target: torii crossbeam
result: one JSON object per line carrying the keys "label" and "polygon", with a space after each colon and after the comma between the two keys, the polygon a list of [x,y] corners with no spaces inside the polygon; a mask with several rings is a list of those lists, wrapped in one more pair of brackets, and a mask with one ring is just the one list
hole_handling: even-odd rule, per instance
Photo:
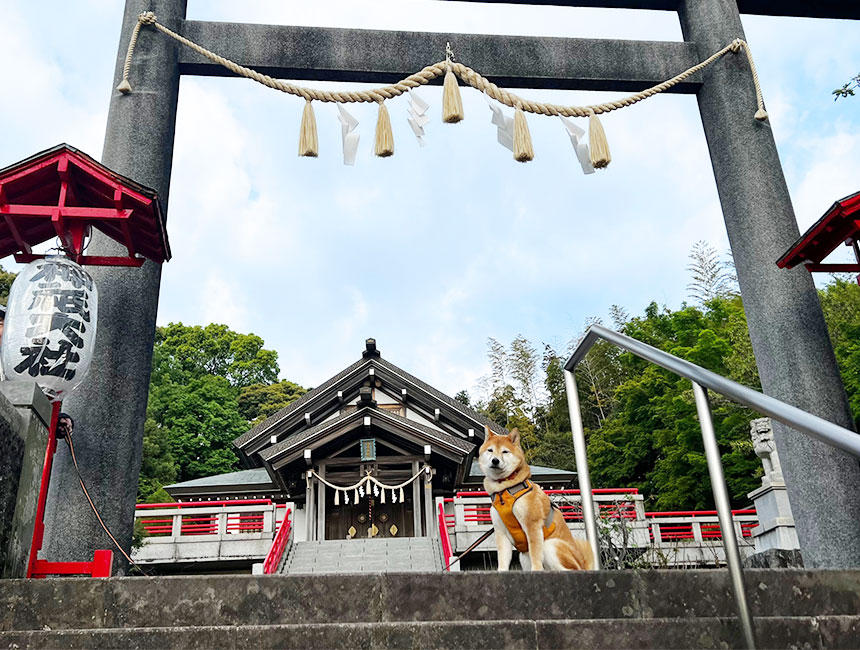
{"label": "torii crossbeam", "polygon": [[[786,0],[535,0],[518,3],[678,11],[684,42],[672,42],[436,34],[186,21],[186,0],[126,0],[113,89],[119,83],[130,34],[140,12],[154,10],[160,23],[238,62],[274,76],[314,80],[383,82],[400,78],[438,57],[439,44],[451,40],[460,58],[500,84],[513,87],[637,91],[671,76],[744,35],[739,12],[786,16],[860,19],[858,2]],[[747,62],[728,57],[674,90],[696,95],[740,284],[763,391],[843,426],[852,426],[847,402],[812,279],[803,269],[781,270],[773,263],[800,235],[769,123],[755,122],[748,108],[756,103]],[[101,293],[99,340],[92,378],[67,404],[87,434],[79,454],[106,473],[96,496],[108,522],[126,543],[131,539],[161,268],[149,262],[136,272],[94,271]],[[102,163],[157,190],[167,207],[180,75],[222,75],[226,72],[160,36],[141,33],[134,68],[135,92],[112,95]],[[774,423],[776,438],[806,566],[860,566],[860,468],[852,458]],[[54,506],[47,552],[56,559],[78,559],[105,542],[100,529],[89,520],[85,501],[75,501],[77,481],[70,465],[59,458],[53,494],[62,493],[63,508]],[[95,254],[115,254],[114,243],[100,239],[91,246]]]}

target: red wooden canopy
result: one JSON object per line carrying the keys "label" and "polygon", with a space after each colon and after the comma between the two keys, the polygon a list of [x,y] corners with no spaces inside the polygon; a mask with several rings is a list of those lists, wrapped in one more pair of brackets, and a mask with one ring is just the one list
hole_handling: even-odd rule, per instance
{"label": "red wooden canopy", "polygon": [[[860,238],[860,191],[834,203],[822,217],[785,253],[776,261],[779,268],[792,268],[799,264],[803,263],[810,272],[860,272],[860,250],[857,243]],[[856,263],[840,264],[825,264],[821,262],[843,242],[853,247],[857,259]]]}
{"label": "red wooden canopy", "polygon": [[[45,256],[32,253],[33,246],[58,236],[63,252],[78,263],[117,266],[141,266],[146,258],[158,263],[169,260],[171,255],[163,215],[156,192],[110,170],[82,152],[65,144],[61,144],[0,170],[0,258],[14,253],[16,261],[26,263]],[[127,247],[127,256],[89,256],[84,254],[86,239],[93,227]]]}

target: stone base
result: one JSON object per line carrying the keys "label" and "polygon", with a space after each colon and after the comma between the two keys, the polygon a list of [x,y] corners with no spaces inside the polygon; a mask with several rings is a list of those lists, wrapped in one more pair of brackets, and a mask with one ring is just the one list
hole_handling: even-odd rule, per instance
{"label": "stone base", "polygon": [[804,567],[803,559],[799,550],[773,549],[755,553],[744,559],[743,564],[744,568],[800,568]]}

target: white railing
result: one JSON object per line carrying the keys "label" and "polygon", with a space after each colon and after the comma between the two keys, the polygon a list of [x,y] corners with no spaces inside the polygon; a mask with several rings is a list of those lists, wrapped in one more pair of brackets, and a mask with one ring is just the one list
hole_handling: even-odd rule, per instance
{"label": "white railing", "polygon": [[149,504],[138,504],[135,515],[136,528],[144,532],[144,542],[133,554],[133,560],[142,564],[200,561],[227,561],[263,559],[271,547],[277,528],[291,504],[277,504],[268,499],[250,500]]}
{"label": "white railing", "polygon": [[[615,548],[638,549],[648,562],[656,567],[707,566],[721,566],[727,564],[717,511],[645,512],[643,496],[634,489],[605,489],[592,491],[602,536]],[[491,502],[485,492],[464,492],[450,498],[437,498],[437,510],[441,507],[453,555],[459,555],[492,527],[490,514]],[[551,498],[562,512],[574,536],[585,539],[586,535],[579,490],[547,490]],[[732,512],[734,530],[743,558],[754,552],[752,529],[759,523],[755,510],[737,510]],[[495,542],[492,535],[473,550],[479,551],[495,551]],[[451,570],[459,570],[456,563]]]}

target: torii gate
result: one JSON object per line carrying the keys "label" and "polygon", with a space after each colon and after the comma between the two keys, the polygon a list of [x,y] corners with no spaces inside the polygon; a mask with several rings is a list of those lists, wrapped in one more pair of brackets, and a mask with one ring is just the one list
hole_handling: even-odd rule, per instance
{"label": "torii gate", "polygon": [[[860,19],[860,4],[828,0],[812,3],[794,0],[506,0],[511,3],[678,11],[684,42],[674,42],[468,35],[279,26],[185,20],[187,0],[126,0],[113,88],[119,83],[130,34],[140,12],[154,10],[160,23],[236,62],[278,78],[337,81],[394,82],[437,58],[442,43],[452,41],[461,60],[506,87],[633,91],[654,85],[693,65],[737,38],[744,38],[739,12],[784,16]],[[696,95],[739,281],[762,385],[766,393],[851,429],[848,405],[812,278],[804,269],[779,270],[774,262],[800,235],[769,123],[755,121],[749,109],[756,101],[748,65],[743,57],[728,57],[671,90]],[[160,266],[147,261],[140,270],[93,269],[100,288],[99,339],[90,381],[65,404],[77,420],[79,455],[91,472],[99,472],[104,480],[91,486],[106,521],[126,544],[131,538],[160,281]],[[134,93],[112,92],[102,164],[157,190],[167,208],[180,74],[222,76],[229,73],[164,36],[142,32],[133,69]],[[860,467],[855,459],[773,422],[804,559],[809,567],[860,566]],[[47,519],[47,555],[56,560],[77,560],[108,543],[79,493],[77,478],[67,457],[57,458]],[[93,254],[117,254],[117,244],[98,234],[91,247]]]}

